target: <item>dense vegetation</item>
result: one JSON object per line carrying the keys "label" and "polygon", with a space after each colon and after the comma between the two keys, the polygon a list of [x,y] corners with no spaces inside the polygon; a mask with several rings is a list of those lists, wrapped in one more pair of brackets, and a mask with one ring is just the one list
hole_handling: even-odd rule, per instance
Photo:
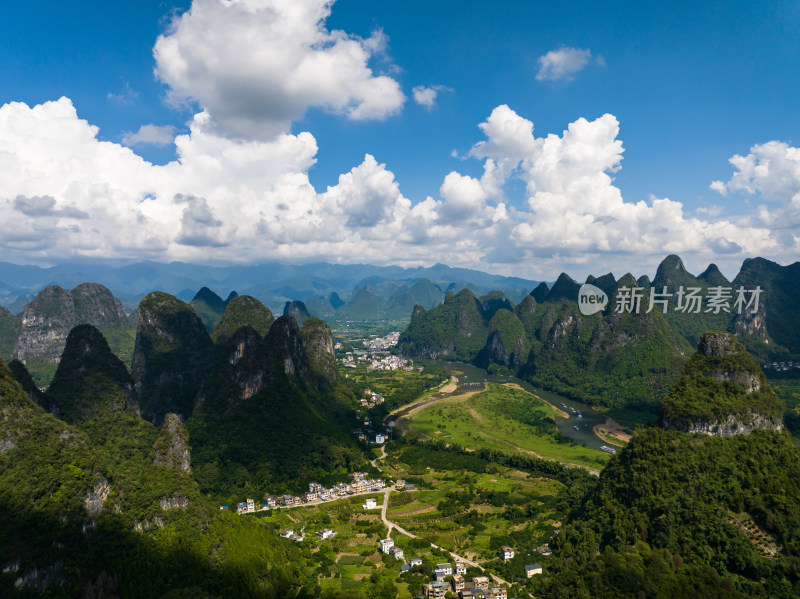
{"label": "dense vegetation", "polygon": [[[580,313],[577,303],[578,284],[563,273],[550,289],[543,283],[513,309],[513,315],[503,309],[487,317],[480,302],[466,290],[446,298],[445,303],[430,310],[415,308],[410,325],[401,335],[399,346],[405,355],[435,357],[472,362],[493,372],[516,374],[536,385],[591,404],[613,408],[626,407],[656,416],[661,401],[677,383],[685,360],[706,330],[725,330],[736,334],[745,347],[761,360],[783,360],[800,355],[800,347],[793,332],[797,330],[799,264],[783,267],[762,259],[747,260],[735,280],[729,283],[714,265],[697,277],[687,271],[679,257],[672,255],[663,260],[652,282],[646,277],[635,279],[629,273],[617,281],[612,274],[586,280],[606,291],[610,302],[602,313],[586,317]],[[707,310],[705,304],[687,312],[678,309],[678,291],[696,287],[703,298],[714,285],[733,288],[729,310]],[[739,313],[734,303],[739,286],[748,291],[762,287],[757,314]],[[616,300],[621,287],[639,288],[642,298],[638,313],[619,312]],[[666,307],[656,303],[648,314],[650,292],[672,294]]]}
{"label": "dense vegetation", "polygon": [[230,339],[236,331],[245,326],[249,326],[262,337],[266,335],[275,318],[271,311],[255,298],[246,295],[242,295],[230,300],[226,306],[219,322],[214,328],[211,336],[215,343],[223,343]]}
{"label": "dense vegetation", "polygon": [[[731,438],[701,437],[653,428],[641,433],[605,468],[598,485],[555,541],[561,560],[558,576],[544,586],[546,596],[561,596],[565,588],[582,589],[583,596],[612,596],[622,582],[629,593],[645,591],[642,562],[650,551],[643,547],[632,549],[637,543],[645,542],[654,549],[667,550],[674,559],[666,561],[667,553],[660,554],[668,568],[664,580],[673,579],[664,596],[681,597],[680,590],[698,579],[725,589],[717,575],[727,580],[725,584],[742,596],[795,597],[800,591],[800,455],[783,432],[760,431]],[[681,566],[684,562],[693,566],[687,569]]]}
{"label": "dense vegetation", "polygon": [[701,347],[706,340],[714,338],[725,339],[729,346],[723,355],[706,355],[701,351],[696,352],[685,366],[680,382],[664,400],[662,406],[662,419],[674,425],[678,423],[719,423],[731,416],[747,425],[754,416],[759,416],[779,424],[782,418],[784,406],[767,384],[766,379],[759,365],[736,339],[723,333],[708,333],[701,338]]}
{"label": "dense vegetation", "polygon": [[[296,593],[304,582],[296,576],[297,551],[275,542],[269,531],[208,505],[189,475],[153,465],[148,457],[157,432],[150,424],[131,416],[86,422],[76,429],[43,412],[29,400],[4,364],[0,362],[0,541],[0,596],[97,597],[107,596],[280,597]],[[163,501],[178,500],[183,508],[162,508]],[[254,569],[253,558],[258,558],[262,566]]]}

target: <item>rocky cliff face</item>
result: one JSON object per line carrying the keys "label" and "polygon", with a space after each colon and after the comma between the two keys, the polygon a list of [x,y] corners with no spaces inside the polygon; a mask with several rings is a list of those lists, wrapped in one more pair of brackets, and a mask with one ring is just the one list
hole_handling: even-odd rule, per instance
{"label": "rocky cliff face", "polygon": [[[170,469],[174,469],[180,474],[191,472],[191,457],[188,442],[188,434],[180,417],[173,413],[167,413],[164,418],[164,423],[153,448],[152,457],[154,465]],[[187,507],[184,505],[176,506],[169,504],[173,507]],[[162,503],[162,509],[166,509]]]}
{"label": "rocky cliff face", "polygon": [[749,434],[758,429],[773,430],[781,430],[783,426],[781,418],[771,418],[751,413],[738,416],[730,415],[723,419],[711,421],[684,422],[679,420],[671,421],[666,419],[662,420],[663,428],[678,430],[688,433],[697,433],[712,436],[729,437],[744,434]]}
{"label": "rocky cliff face", "polygon": [[676,388],[662,403],[662,424],[666,428],[718,436],[730,436],[749,433],[757,429],[780,430],[783,425],[782,420],[783,406],[767,384],[764,375],[759,366],[732,334],[725,332],[706,332],[698,344],[698,350],[686,365],[681,381]]}
{"label": "rocky cliff face", "polygon": [[135,346],[131,373],[141,400],[142,415],[151,422],[160,423],[168,412],[172,412],[188,419],[193,409],[195,396],[208,376],[216,360],[214,345],[202,322],[189,305],[166,293],[153,292],[143,299],[139,307]]}
{"label": "rocky cliff face", "polygon": [[48,363],[57,363],[61,356],[70,330],[80,324],[90,324],[98,328],[123,328],[129,325],[121,302],[103,285],[92,283],[84,283],[70,291],[54,286],[47,287],[38,294],[35,299],[27,304],[22,314],[20,332],[13,349],[14,356],[25,364],[33,358]]}
{"label": "rocky cliff face", "polygon": [[69,423],[81,422],[102,416],[116,414],[128,409],[138,416],[139,408],[132,379],[125,366],[111,351],[103,335],[93,325],[79,325],[70,331],[58,368],[47,393],[55,405],[60,418]]}
{"label": "rocky cliff face", "polygon": [[333,354],[333,341],[331,332],[325,323],[313,317],[307,321],[301,333],[294,318],[282,316],[274,321],[267,334],[263,339],[251,326],[240,327],[220,349],[220,356],[210,375],[197,396],[197,405],[215,418],[224,417],[244,401],[256,395],[269,386],[290,380],[301,388],[317,388],[331,385],[336,379],[336,366]]}
{"label": "rocky cliff face", "polygon": [[290,377],[296,377],[302,382],[308,381],[311,372],[307,356],[303,346],[298,325],[294,318],[283,316],[274,321],[264,342],[266,353],[266,363],[269,375],[274,375],[280,372]]}
{"label": "rocky cliff face", "polygon": [[[485,346],[477,355],[475,363],[481,367],[488,368],[490,364],[498,364],[516,370],[527,360],[527,349],[525,328],[522,321],[508,309],[499,309],[490,322],[490,333]],[[536,301],[528,296],[531,301]]]}
{"label": "rocky cliff face", "polygon": [[330,385],[336,382],[338,376],[334,348],[333,336],[331,330],[325,322],[316,318],[311,318],[305,322],[300,332],[301,341],[306,354],[311,372],[323,384]]}

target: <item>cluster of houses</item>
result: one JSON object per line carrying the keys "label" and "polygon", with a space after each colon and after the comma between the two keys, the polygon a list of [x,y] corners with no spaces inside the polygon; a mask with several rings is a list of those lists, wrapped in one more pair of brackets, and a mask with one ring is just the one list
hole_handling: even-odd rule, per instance
{"label": "cluster of houses", "polygon": [[[266,510],[279,507],[293,507],[317,503],[358,494],[376,492],[383,490],[387,484],[381,479],[367,479],[367,473],[361,472],[350,473],[351,483],[339,483],[328,489],[319,483],[313,482],[309,484],[309,491],[300,496],[296,496],[288,494],[280,496],[267,496],[262,506],[258,508],[254,499],[249,499],[236,505],[239,514]],[[227,509],[227,505],[220,508]]]}
{"label": "cluster of houses", "polygon": [[372,358],[367,365],[367,371],[369,372],[378,370],[381,371],[388,371],[399,370],[412,371],[414,367],[413,365],[413,361],[399,356],[392,355],[388,355],[377,358]]}
{"label": "cluster of houses", "polygon": [[386,351],[396,346],[399,340],[400,332],[394,331],[383,337],[367,340],[364,341],[364,345],[368,350],[373,352],[380,351]]}
{"label": "cluster of houses", "polygon": [[[304,540],[306,535],[302,529],[298,532],[296,532],[292,529],[287,529],[280,532],[280,537],[288,539],[295,542],[300,542]],[[330,528],[326,528],[316,532],[316,535],[322,540],[334,537],[337,533]]]}
{"label": "cluster of houses", "polygon": [[[471,581],[466,581],[467,565],[463,562],[457,560],[454,567],[451,563],[439,563],[433,571],[433,580],[427,583],[423,587],[424,596],[429,599],[443,599],[451,590],[461,599],[508,599],[506,587],[493,586],[488,576],[474,576]],[[384,553],[393,555],[399,559],[403,558],[403,552],[396,547],[391,539],[382,539],[380,543],[380,550]],[[509,546],[502,546],[499,551],[499,557],[505,561],[513,559],[515,555],[514,549]],[[542,566],[538,564],[525,565],[525,573],[528,578],[542,573]],[[401,574],[412,570],[414,566],[422,565],[422,559],[415,558],[401,567]]]}
{"label": "cluster of houses", "polygon": [[364,393],[364,397],[360,401],[361,405],[368,408],[372,408],[376,406],[384,403],[385,399],[383,396],[367,388]]}
{"label": "cluster of houses", "polygon": [[[493,586],[488,576],[476,576],[469,582],[465,581],[466,567],[463,563],[457,562],[455,573],[450,563],[438,564],[434,574],[435,580],[424,585],[423,592],[426,598],[433,599],[443,599],[451,588],[462,599],[508,599],[507,589],[499,586]],[[444,582],[447,576],[451,577],[451,583]]]}
{"label": "cluster of houses", "polygon": [[763,369],[766,370],[772,370],[780,372],[785,371],[796,368],[800,368],[800,362],[788,361],[783,361],[779,362],[764,364]]}

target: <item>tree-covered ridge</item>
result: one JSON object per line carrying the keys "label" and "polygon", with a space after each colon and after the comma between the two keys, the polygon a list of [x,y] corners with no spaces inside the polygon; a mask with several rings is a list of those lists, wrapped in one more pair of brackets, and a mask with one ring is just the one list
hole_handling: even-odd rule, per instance
{"label": "tree-covered ridge", "polygon": [[429,358],[446,357],[471,361],[486,343],[491,317],[499,306],[495,306],[495,302],[487,302],[487,310],[469,289],[463,289],[456,294],[447,293],[443,303],[427,312],[422,306],[415,306],[408,329],[401,334],[398,345],[404,353],[413,357],[424,357]]}
{"label": "tree-covered ridge", "polygon": [[13,351],[16,340],[21,330],[21,317],[13,314],[6,307],[0,306],[0,359],[9,360],[13,357]]}
{"label": "tree-covered ridge", "polygon": [[[209,505],[190,475],[154,464],[151,454],[158,435],[154,426],[128,413],[83,422],[77,427],[67,425],[33,404],[0,360],[0,580],[0,594],[4,597],[158,597],[165,596],[278,598],[297,595],[303,583],[293,565],[301,560],[298,550],[276,541],[274,533]],[[252,568],[252,555],[259,555],[262,567]]]}
{"label": "tree-covered ridge", "polygon": [[214,345],[202,322],[190,305],[168,294],[161,292],[152,292],[141,301],[139,307],[135,348],[131,373],[139,393],[143,416],[150,421],[160,423],[166,413],[173,412],[187,418],[192,412],[195,397],[200,387],[207,377],[216,360]]}
{"label": "tree-covered ridge", "polygon": [[201,319],[210,334],[220,321],[228,303],[238,295],[233,290],[226,301],[206,286],[201,288],[190,302],[190,304]]}
{"label": "tree-covered ridge", "polygon": [[[667,579],[672,580],[662,596],[681,597],[675,585],[697,576],[734,591],[737,596],[796,597],[800,592],[800,456],[786,433],[761,430],[731,438],[697,436],[679,432],[651,428],[637,435],[609,464],[601,474],[600,481],[555,540],[558,557],[557,576],[543,586],[543,596],[572,596],[586,596],[587,582],[597,578],[596,596],[628,596],[643,591],[642,566],[635,553],[649,553],[647,549],[630,550],[643,541],[655,550],[668,550],[674,560]],[[693,567],[683,573],[675,566],[685,562]],[[614,563],[608,562],[613,553],[619,554]]]}
{"label": "tree-covered ridge", "polygon": [[90,324],[102,331],[114,352],[124,361],[130,361],[134,343],[133,324],[119,300],[104,286],[93,283],[83,283],[70,291],[52,285],[45,288],[32,300],[28,302],[20,315],[14,316],[0,310],[0,354],[9,361],[12,357],[23,362],[38,384],[44,386],[50,383],[70,330],[79,324]]}
{"label": "tree-covered ridge", "polygon": [[73,423],[91,419],[102,415],[116,413],[128,410],[138,415],[139,409],[133,381],[124,364],[113,354],[101,333],[92,325],[79,325],[70,331],[62,357],[52,383],[47,392],[57,410],[58,417],[69,423]]}
{"label": "tree-covered ridge", "polygon": [[697,351],[686,364],[680,382],[662,403],[662,421],[672,427],[692,430],[710,425],[718,427],[732,418],[740,432],[745,432],[751,427],[778,427],[781,423],[784,406],[768,385],[760,367],[733,335],[725,332],[707,332],[700,340]]}
{"label": "tree-covered ridge", "polygon": [[275,318],[271,311],[255,298],[247,295],[241,295],[230,300],[225,308],[220,321],[214,328],[211,336],[215,343],[219,344],[224,343],[233,336],[236,331],[242,327],[249,326],[262,337],[266,335]]}
{"label": "tree-covered ridge", "polygon": [[[611,273],[598,277],[589,276],[586,281],[604,290],[610,301],[603,312],[588,317],[580,313],[577,303],[579,285],[563,272],[551,289],[543,282],[512,310],[526,333],[518,365],[512,355],[521,352],[516,333],[520,325],[504,313],[503,335],[490,325],[485,309],[488,303],[480,299],[480,310],[469,306],[466,298],[448,295],[444,304],[427,311],[417,306],[407,329],[401,335],[398,348],[411,357],[439,357],[473,362],[478,366],[513,372],[534,384],[592,404],[641,407],[656,416],[660,402],[680,379],[683,365],[707,330],[722,330],[734,333],[759,360],[772,359],[787,360],[800,355],[800,346],[794,349],[793,321],[800,312],[800,263],[785,267],[761,259],[745,261],[737,278],[730,284],[713,264],[697,277],[688,272],[678,255],[665,257],[651,283],[648,277],[635,278],[630,272],[617,280]],[[704,302],[690,309],[686,301],[679,305],[679,290],[697,289],[701,299],[710,293],[710,287],[721,286],[732,288],[728,311],[709,309]],[[747,294],[761,286],[759,309],[753,314],[754,305],[739,314],[734,302],[741,285]],[[618,301],[622,289],[634,290],[640,299],[637,307]],[[455,317],[460,313],[463,321],[477,323],[472,328],[460,326]],[[664,304],[658,302],[663,293],[672,294]],[[775,334],[784,340],[775,344]]]}

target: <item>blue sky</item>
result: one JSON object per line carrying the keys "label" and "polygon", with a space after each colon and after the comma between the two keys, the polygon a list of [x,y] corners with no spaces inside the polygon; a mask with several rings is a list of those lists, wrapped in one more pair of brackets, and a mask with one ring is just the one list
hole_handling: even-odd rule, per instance
{"label": "blue sky", "polygon": [[[653,3],[423,2],[386,3],[340,0],[329,7],[317,0],[197,0],[182,2],[99,3],[0,2],[0,157],[6,175],[0,194],[0,261],[52,263],[65,259],[142,258],[213,263],[317,260],[415,265],[442,262],[534,278],[553,278],[558,273],[649,272],[668,251],[679,252],[694,271],[715,260],[730,277],[745,256],[761,255],[784,263],[795,260],[800,246],[800,112],[796,111],[800,65],[800,4],[784,2]],[[428,106],[414,100],[417,86],[427,87]],[[503,167],[488,174],[487,161]]]}

